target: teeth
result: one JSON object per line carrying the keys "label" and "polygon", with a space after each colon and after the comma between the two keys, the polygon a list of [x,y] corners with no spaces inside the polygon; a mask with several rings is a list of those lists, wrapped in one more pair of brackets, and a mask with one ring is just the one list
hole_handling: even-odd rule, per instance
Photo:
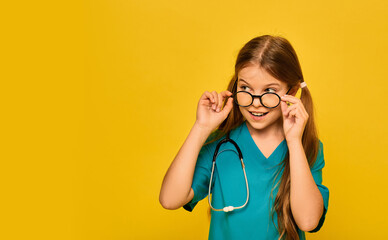
{"label": "teeth", "polygon": [[256,116],[261,116],[265,114],[263,113],[253,113],[252,111],[252,114]]}

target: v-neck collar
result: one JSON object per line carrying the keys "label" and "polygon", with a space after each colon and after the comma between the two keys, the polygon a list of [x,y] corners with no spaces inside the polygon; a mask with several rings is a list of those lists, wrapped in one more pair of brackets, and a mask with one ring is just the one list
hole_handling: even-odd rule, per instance
{"label": "v-neck collar", "polygon": [[247,122],[245,121],[244,120],[243,127],[244,132],[245,130],[245,135],[247,136],[249,144],[250,144],[253,149],[257,149],[256,150],[261,157],[267,161],[268,161],[276,156],[281,149],[283,148],[284,144],[286,144],[286,139],[283,140],[270,155],[268,158],[264,156],[264,155],[257,145],[256,144],[251,135],[247,126]]}

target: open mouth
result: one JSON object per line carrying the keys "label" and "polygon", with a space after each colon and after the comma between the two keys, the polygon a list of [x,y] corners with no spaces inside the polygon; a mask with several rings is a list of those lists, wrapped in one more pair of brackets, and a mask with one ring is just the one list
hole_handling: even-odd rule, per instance
{"label": "open mouth", "polygon": [[268,112],[264,113],[259,113],[249,112],[254,116],[258,117],[265,116],[267,113],[268,115]]}

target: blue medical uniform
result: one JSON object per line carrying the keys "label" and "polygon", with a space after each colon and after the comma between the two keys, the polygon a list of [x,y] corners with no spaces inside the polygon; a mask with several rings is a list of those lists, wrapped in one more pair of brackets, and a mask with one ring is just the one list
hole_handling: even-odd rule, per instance
{"label": "blue medical uniform", "polygon": [[[283,169],[276,178],[274,186],[272,185],[277,169],[281,167],[279,164],[285,156],[288,150],[287,143],[285,139],[281,142],[270,156],[266,158],[257,146],[250,134],[245,120],[241,125],[231,131],[230,136],[238,145],[242,151],[249,188],[249,199],[247,204],[244,208],[235,210],[231,212],[215,211],[212,210],[209,234],[209,240],[235,240],[266,239],[271,240],[278,239],[279,235],[276,229],[277,223],[277,215],[275,211],[274,215],[274,222],[270,217],[270,206],[272,206],[278,190],[279,184],[275,185],[280,180]],[[212,206],[217,209],[221,209],[226,206],[240,206],[245,203],[247,194],[244,175],[237,152],[232,144],[229,142],[221,145],[217,159],[212,182]],[[221,139],[204,146],[200,150],[197,161],[193,178],[192,187],[194,192],[194,196],[192,200],[182,207],[191,212],[199,201],[207,197],[212,165],[213,155],[217,144]],[[328,207],[329,191],[327,187],[322,184],[322,169],[325,165],[322,142],[319,140],[319,151],[316,162],[311,169],[312,175],[323,197],[324,205],[324,212],[317,227],[309,232],[317,232],[323,225]],[[300,239],[305,239],[305,232],[298,229]],[[274,187],[272,200],[270,200],[271,187]]]}

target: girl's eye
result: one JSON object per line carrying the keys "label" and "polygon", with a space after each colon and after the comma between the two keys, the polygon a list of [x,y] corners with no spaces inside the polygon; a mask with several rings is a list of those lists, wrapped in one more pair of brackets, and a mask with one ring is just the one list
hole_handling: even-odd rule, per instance
{"label": "girl's eye", "polygon": [[244,86],[240,86],[240,88],[244,91],[246,91],[248,87],[249,90],[249,87],[242,85]]}
{"label": "girl's eye", "polygon": [[270,89],[274,91],[272,92],[276,92],[276,89],[271,88],[267,88],[266,90]]}

